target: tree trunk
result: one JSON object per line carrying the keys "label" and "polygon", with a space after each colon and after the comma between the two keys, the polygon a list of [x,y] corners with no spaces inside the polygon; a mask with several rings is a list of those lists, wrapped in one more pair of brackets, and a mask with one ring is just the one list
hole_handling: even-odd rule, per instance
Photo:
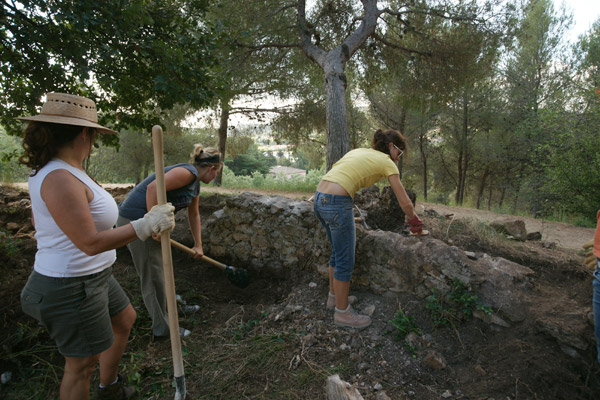
{"label": "tree trunk", "polygon": [[485,184],[488,176],[490,172],[489,166],[486,166],[486,168],[481,179],[478,192],[476,207],[478,209],[480,209],[481,200],[485,189]]}
{"label": "tree trunk", "polygon": [[461,131],[459,135],[460,141],[459,145],[461,149],[461,155],[459,162],[463,162],[460,168],[459,185],[459,191],[458,189],[459,197],[457,204],[462,205],[464,201],[467,174],[469,158],[468,153],[468,103],[466,93],[463,97],[463,110],[462,127]]}
{"label": "tree trunk", "polygon": [[520,183],[517,183],[517,189],[516,187],[514,202],[511,210],[511,214],[516,214],[516,212],[518,204],[521,185]]}
{"label": "tree trunk", "polygon": [[[400,119],[398,128],[400,132],[404,135],[405,135],[405,131],[407,112],[407,107],[404,103],[402,106]],[[401,180],[402,178],[403,166],[403,158],[401,157],[397,163],[397,165],[399,172],[399,176]],[[426,196],[425,199],[426,201]]]}
{"label": "tree trunk", "polygon": [[487,207],[488,211],[491,210],[491,203],[492,199],[493,185],[492,186],[493,180],[493,176],[490,180],[488,194],[488,202]]}
{"label": "tree trunk", "polygon": [[[221,110],[220,123],[218,131],[218,150],[221,154],[221,159],[224,160],[226,152],[226,144],[228,128],[228,122],[230,110],[229,101],[224,99],[221,102]],[[221,186],[222,182],[222,169],[217,175],[214,180],[214,182],[217,186]]]}
{"label": "tree trunk", "polygon": [[505,196],[506,192],[506,188],[502,188],[500,197],[499,202],[499,207],[500,209],[503,205],[503,203]]}
{"label": "tree trunk", "polygon": [[326,159],[326,165],[327,171],[341,158],[350,150],[350,137],[347,124],[345,99],[346,87],[346,78],[342,61],[334,59],[331,55],[327,57],[328,59],[327,66],[325,70],[326,115],[327,144]]}
{"label": "tree trunk", "polygon": [[463,149],[459,150],[457,165],[457,184],[455,196],[455,203],[460,206],[462,196],[460,191],[463,186],[462,183],[463,175],[462,171],[463,163],[463,155],[462,150]]}
{"label": "tree trunk", "polygon": [[515,179],[517,186],[515,192],[515,197],[513,206],[511,212],[511,214],[515,215],[518,207],[518,205],[519,199],[523,174],[525,167],[526,166],[522,165],[517,173],[515,177],[517,179]]}
{"label": "tree trunk", "polygon": [[428,182],[427,175],[428,177],[427,164],[427,156],[425,152],[425,142],[426,138],[424,133],[422,131],[419,136],[419,147],[423,168],[423,193],[424,201],[428,201],[428,193],[427,188]]}
{"label": "tree trunk", "polygon": [[306,20],[306,0],[297,0],[297,25],[300,36],[300,47],[307,57],[318,64],[324,73],[324,81],[326,97],[326,119],[327,147],[326,160],[327,170],[350,149],[350,140],[346,117],[346,106],[345,102],[346,84],[345,67],[347,62],[375,30],[380,13],[378,9],[376,0],[361,0],[364,9],[364,13],[357,28],[347,36],[344,42],[327,52],[318,45],[318,40],[313,41],[313,36],[316,31],[315,27]]}
{"label": "tree trunk", "polygon": [[465,198],[465,189],[467,186],[467,172],[469,168],[469,102],[468,104],[466,93],[463,93],[463,107],[462,126],[460,131],[458,134],[458,147],[460,148],[458,160],[458,186],[456,192],[456,204],[462,205]]}
{"label": "tree trunk", "polygon": [[461,182],[461,187],[460,194],[461,192],[460,202],[461,206],[463,204],[466,190],[466,185],[467,173],[469,166],[469,159],[468,150],[465,149],[463,152],[464,156],[463,157],[463,165],[462,172],[463,176]]}

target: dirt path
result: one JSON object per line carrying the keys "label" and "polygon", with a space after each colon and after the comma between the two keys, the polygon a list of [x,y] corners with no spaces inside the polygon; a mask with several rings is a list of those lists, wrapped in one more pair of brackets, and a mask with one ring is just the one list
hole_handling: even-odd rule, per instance
{"label": "dirt path", "polygon": [[594,229],[590,228],[585,228],[563,223],[505,214],[500,214],[494,212],[463,207],[450,206],[423,202],[424,203],[417,203],[417,211],[422,210],[433,210],[442,215],[446,215],[453,214],[455,218],[470,218],[482,221],[489,222],[497,220],[511,220],[518,219],[524,221],[528,232],[540,232],[542,235],[542,240],[556,242],[559,247],[576,250],[581,250],[583,244],[593,238],[594,234]]}

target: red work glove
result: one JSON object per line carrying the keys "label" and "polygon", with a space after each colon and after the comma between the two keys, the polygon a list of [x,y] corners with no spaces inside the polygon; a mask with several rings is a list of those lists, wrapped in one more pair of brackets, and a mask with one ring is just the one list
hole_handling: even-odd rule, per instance
{"label": "red work glove", "polygon": [[410,227],[410,231],[413,235],[414,234],[420,235],[422,233],[423,229],[423,222],[416,213],[415,215],[414,213],[414,217],[408,221],[408,223]]}

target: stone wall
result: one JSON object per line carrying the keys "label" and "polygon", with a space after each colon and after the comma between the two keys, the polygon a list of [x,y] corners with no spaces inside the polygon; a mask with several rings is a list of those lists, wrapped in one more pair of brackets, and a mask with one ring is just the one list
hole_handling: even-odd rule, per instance
{"label": "stone wall", "polygon": [[295,200],[279,196],[265,196],[249,193],[244,193],[238,196],[227,199],[225,208],[216,212],[203,223],[203,243],[207,252],[217,258],[231,261],[232,265],[244,265],[250,269],[284,276],[296,268],[311,268],[328,262],[330,248],[324,232],[312,211],[312,202]]}
{"label": "stone wall", "polygon": [[[585,350],[592,341],[585,318],[586,311],[572,302],[563,305],[564,300],[554,301],[552,297],[531,289],[535,273],[529,268],[499,257],[470,253],[431,237],[411,237],[406,234],[379,230],[365,230],[361,224],[357,224],[356,265],[352,280],[352,288],[360,286],[384,296],[402,292],[426,297],[436,288],[443,292],[448,291],[453,280],[458,279],[469,287],[484,304],[493,308],[492,315],[476,311],[475,316],[493,325],[508,328],[520,322],[533,322],[536,329],[554,338],[571,353],[571,349]],[[249,269],[251,273],[271,274],[283,277],[306,270],[319,270],[326,277],[330,248],[324,232],[313,213],[311,202],[291,199],[278,196],[265,196],[249,193],[227,199],[225,207],[217,211],[203,221],[203,243],[206,254],[228,264]],[[185,224],[178,224],[172,235],[175,240],[191,246],[191,236]],[[187,217],[179,212],[176,219],[181,222]],[[536,309],[529,304],[538,304]]]}
{"label": "stone wall", "polygon": [[[478,296],[487,304],[502,311],[503,318],[514,321],[523,319],[520,297],[515,295],[515,291],[528,290],[533,271],[528,268],[504,259],[482,255],[475,260],[470,258],[460,249],[430,237],[412,237],[397,233],[378,230],[366,230],[357,223],[356,265],[351,284],[363,286],[376,293],[410,292],[425,298],[435,288],[445,292],[453,279],[458,279],[476,290]],[[326,271],[330,249],[324,230],[312,212],[312,202],[292,199],[279,196],[262,196],[250,192],[226,199],[226,206],[203,221],[203,243],[207,254],[223,262],[233,265],[243,266],[251,271],[276,275],[283,277],[298,269],[312,269]]]}

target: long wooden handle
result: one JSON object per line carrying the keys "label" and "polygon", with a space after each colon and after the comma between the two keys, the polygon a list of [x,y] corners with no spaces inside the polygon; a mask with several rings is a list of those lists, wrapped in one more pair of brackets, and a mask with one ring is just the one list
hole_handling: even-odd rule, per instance
{"label": "long wooden handle", "polygon": [[[170,238],[170,242],[172,246],[177,248],[193,256],[196,255],[196,252],[190,248]],[[228,267],[226,265],[219,262],[205,255],[201,258],[201,259],[208,262],[213,265],[223,270],[224,270]]]}
{"label": "long wooden handle", "polygon": [[[169,232],[161,232],[161,245],[167,305],[174,370],[174,375],[176,379],[184,376],[184,371],[178,320],[172,258]],[[157,125],[152,128],[152,134],[154,154],[154,160],[156,179],[158,204],[165,204],[167,199],[166,195],[163,150],[163,132],[161,127]]]}

